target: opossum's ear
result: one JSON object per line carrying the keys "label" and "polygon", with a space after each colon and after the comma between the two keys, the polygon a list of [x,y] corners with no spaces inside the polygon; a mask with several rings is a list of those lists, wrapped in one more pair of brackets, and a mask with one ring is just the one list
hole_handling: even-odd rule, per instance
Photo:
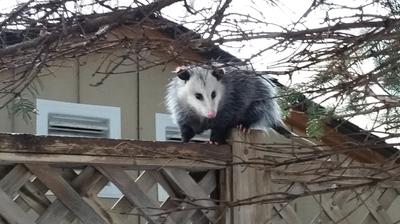
{"label": "opossum's ear", "polygon": [[215,68],[212,73],[213,76],[218,80],[220,80],[223,76],[225,73],[225,72],[224,68]]}
{"label": "opossum's ear", "polygon": [[181,79],[185,81],[189,80],[190,76],[190,74],[188,70],[184,69],[185,70],[180,70],[177,72],[177,76]]}

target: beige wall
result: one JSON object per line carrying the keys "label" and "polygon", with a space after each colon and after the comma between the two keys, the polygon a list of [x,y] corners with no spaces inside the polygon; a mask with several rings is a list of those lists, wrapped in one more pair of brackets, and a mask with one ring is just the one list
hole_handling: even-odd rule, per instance
{"label": "beige wall", "polygon": [[[64,101],[69,102],[99,105],[121,107],[122,128],[121,132],[123,138],[137,139],[137,106],[139,105],[140,121],[140,140],[155,140],[155,113],[160,112],[164,112],[163,98],[166,84],[168,79],[173,76],[170,71],[174,70],[175,65],[157,67],[141,72],[139,81],[140,99],[138,104],[137,100],[136,79],[137,74],[133,72],[113,75],[106,79],[102,85],[95,87],[89,85],[97,82],[104,76],[100,75],[93,76],[93,74],[103,62],[107,55],[106,53],[98,53],[85,56],[79,57],[79,65],[77,59],[67,59],[55,62],[54,66],[50,67],[51,75],[47,72],[42,74],[39,79],[43,87],[36,96],[32,96],[28,91],[24,92],[23,96],[36,102],[35,98]],[[6,109],[0,111],[0,132],[36,133],[35,117],[29,122],[24,121],[20,116],[11,116]],[[131,71],[135,70],[136,65],[132,63],[126,65],[120,66],[116,71],[120,72],[125,71]],[[115,60],[121,52],[114,50],[113,55],[104,62],[104,65],[108,64],[110,60]]]}

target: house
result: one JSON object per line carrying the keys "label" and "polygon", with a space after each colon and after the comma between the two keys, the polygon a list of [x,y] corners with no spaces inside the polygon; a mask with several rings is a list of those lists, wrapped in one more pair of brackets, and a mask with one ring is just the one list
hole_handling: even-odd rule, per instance
{"label": "house", "polygon": [[[75,50],[57,58],[41,72],[36,83],[37,94],[31,94],[27,89],[20,95],[30,100],[36,104],[38,114],[29,122],[24,121],[21,117],[4,109],[0,111],[0,132],[23,133],[43,135],[66,135],[111,138],[117,138],[158,141],[170,140],[176,140],[179,136],[177,128],[171,121],[164,108],[163,101],[165,86],[169,78],[175,76],[169,72],[174,70],[177,65],[190,61],[200,62],[215,59],[229,61],[236,60],[233,56],[214,46],[209,46],[193,41],[200,37],[184,28],[162,18],[153,17],[138,26],[127,21],[125,25],[115,28],[93,40],[89,40],[78,36],[72,36],[65,44]],[[380,138],[365,132],[356,126],[348,122],[334,123],[334,122],[326,125],[326,135],[321,139],[325,143],[340,147],[344,143],[361,144],[365,142],[379,143]],[[366,148],[362,151],[350,152],[351,156],[363,162],[385,161],[389,157],[395,154],[396,150],[390,147],[378,148]],[[306,108],[298,107],[287,120],[287,124],[295,133],[304,134],[307,121],[307,116],[304,112]],[[101,194],[105,197],[115,198],[121,195],[110,185]],[[292,141],[271,133],[269,140],[271,143]],[[154,194],[157,199],[162,201],[163,193],[161,189],[157,189]],[[13,71],[3,71],[1,77],[9,78],[13,76]],[[199,136],[197,140],[203,140],[205,136]],[[140,222],[136,217],[132,221]],[[134,177],[138,172],[131,172]]]}
{"label": "house", "polygon": [[[48,121],[48,113],[70,116],[96,117],[100,119],[92,122],[98,122],[100,129],[108,129],[109,133],[97,134],[103,137],[124,138],[146,140],[156,140],[157,127],[168,118],[155,116],[159,113],[165,114],[163,100],[166,82],[173,76],[171,72],[181,63],[199,60],[211,60],[214,54],[219,58],[223,55],[232,56],[216,48],[209,52],[198,53],[189,49],[185,44],[170,37],[171,32],[176,32],[182,27],[176,27],[174,23],[158,24],[161,20],[156,20],[139,28],[129,24],[114,29],[105,35],[103,39],[98,40],[99,45],[86,46],[87,39],[71,40],[70,44],[76,45],[83,50],[78,56],[72,55],[57,59],[39,74],[36,82],[37,94],[32,95],[27,89],[20,95],[37,104],[38,114],[28,123],[16,115],[12,115],[5,109],[0,112],[2,123],[0,131],[5,132],[40,134],[47,134],[46,124],[60,126],[59,122],[51,119],[69,119],[72,123],[73,117],[50,116]],[[141,51],[140,72],[137,72],[135,58],[127,59],[123,57],[135,57],[136,51]],[[2,76],[6,79],[13,71],[5,71]],[[110,124],[102,124],[102,118],[111,120]],[[102,81],[108,72],[115,73]],[[100,127],[104,125],[112,125],[112,127]],[[80,104],[88,104],[81,108]],[[112,47],[103,47],[107,44]],[[91,130],[95,132],[102,130]]]}

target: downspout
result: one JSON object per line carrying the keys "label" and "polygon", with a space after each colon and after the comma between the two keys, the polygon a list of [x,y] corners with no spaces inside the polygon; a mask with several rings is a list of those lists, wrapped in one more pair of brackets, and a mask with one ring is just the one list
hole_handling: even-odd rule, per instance
{"label": "downspout", "polygon": [[80,63],[79,56],[76,56],[76,79],[77,77],[76,86],[76,92],[77,96],[75,97],[77,97],[76,102],[79,103],[80,103],[81,96],[80,91],[80,84],[81,80],[80,73]]}
{"label": "downspout", "polygon": [[[15,133],[16,132],[15,127],[15,115],[16,117],[15,113],[13,113],[12,109],[8,109],[8,114],[11,119],[10,128],[12,133]],[[15,82],[16,79],[16,72],[14,68],[13,73],[13,78]],[[15,101],[14,99],[10,104],[12,104],[11,107],[14,107]]]}
{"label": "downspout", "polygon": [[141,137],[140,130],[141,132],[140,125],[140,88],[139,90],[140,84],[140,71],[139,73],[140,67],[140,61],[139,63],[140,58],[139,56],[139,52],[137,52],[136,55],[136,86],[137,104],[137,118],[136,122],[137,128],[137,140],[140,140],[141,138]]}

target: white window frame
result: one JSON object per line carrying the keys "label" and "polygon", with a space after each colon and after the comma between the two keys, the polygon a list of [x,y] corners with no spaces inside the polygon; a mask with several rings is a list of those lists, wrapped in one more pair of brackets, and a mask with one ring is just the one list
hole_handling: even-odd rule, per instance
{"label": "white window frame", "polygon": [[[51,100],[41,99],[36,99],[36,107],[38,111],[36,118],[36,135],[48,135],[48,118],[50,113],[66,114],[71,115],[104,118],[109,120],[109,138],[116,139],[121,139],[121,112],[119,107],[105,106],[94,105],[74,103]],[[98,193],[98,197],[109,198],[119,198],[123,195],[116,186],[110,182]]]}
{"label": "white window frame", "polygon": [[[155,115],[155,119],[156,141],[167,141],[166,131],[167,127],[174,127],[178,129],[179,131],[179,127],[173,121],[170,114],[160,113],[156,113]],[[210,133],[209,129],[208,131],[207,131],[203,133],[205,135],[200,136],[196,135],[192,140],[208,141]]]}
{"label": "white window frame", "polygon": [[117,139],[121,139],[121,113],[119,107],[105,106],[94,105],[74,103],[51,100],[37,99],[36,102],[36,107],[38,111],[36,118],[36,135],[48,135],[48,117],[49,113],[55,113],[91,117],[95,117],[104,118],[109,120],[110,129],[109,134],[109,138]]}
{"label": "white window frame", "polygon": [[156,128],[155,126],[156,134],[156,141],[166,141],[166,133],[165,131],[167,127],[178,127],[173,121],[170,114],[160,113],[156,113],[155,116],[155,120]]}

